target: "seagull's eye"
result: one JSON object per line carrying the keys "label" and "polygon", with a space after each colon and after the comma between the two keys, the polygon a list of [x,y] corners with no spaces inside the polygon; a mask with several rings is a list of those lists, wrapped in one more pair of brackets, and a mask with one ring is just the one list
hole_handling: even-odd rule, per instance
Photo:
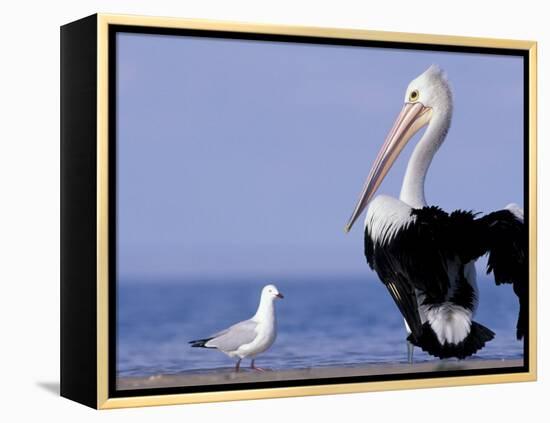
{"label": "seagull's eye", "polygon": [[411,93],[409,95],[409,101],[413,102],[418,100],[419,98],[419,91],[415,89],[416,90],[411,91]]}

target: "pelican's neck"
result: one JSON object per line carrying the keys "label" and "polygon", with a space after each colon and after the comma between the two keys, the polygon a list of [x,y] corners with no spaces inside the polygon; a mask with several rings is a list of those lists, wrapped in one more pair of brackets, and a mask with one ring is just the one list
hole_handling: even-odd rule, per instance
{"label": "pelican's neck", "polygon": [[267,319],[275,319],[275,310],[274,299],[269,295],[262,295],[260,301],[258,308],[255,315],[253,316],[252,320],[259,321],[263,321]]}
{"label": "pelican's neck", "polygon": [[435,154],[443,142],[450,126],[451,121],[452,109],[450,104],[438,113],[434,112],[431,120],[427,128],[422,137],[416,146],[409,160],[403,182],[399,199],[414,208],[421,208],[427,205],[424,192],[425,180],[431,162]]}

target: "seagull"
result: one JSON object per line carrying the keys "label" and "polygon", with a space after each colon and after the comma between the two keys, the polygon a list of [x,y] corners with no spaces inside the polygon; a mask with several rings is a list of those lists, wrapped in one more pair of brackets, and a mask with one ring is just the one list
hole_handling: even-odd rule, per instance
{"label": "seagull", "polygon": [[271,347],[276,338],[277,332],[277,328],[275,310],[275,300],[284,298],[275,285],[269,284],[262,289],[259,306],[253,317],[235,324],[228,328],[214,334],[207,338],[190,341],[191,347],[212,348],[217,349],[232,358],[238,358],[235,368],[235,372],[239,372],[241,360],[245,358],[251,358],[251,369],[261,371],[265,370],[255,366],[255,359],[257,355],[264,352]]}

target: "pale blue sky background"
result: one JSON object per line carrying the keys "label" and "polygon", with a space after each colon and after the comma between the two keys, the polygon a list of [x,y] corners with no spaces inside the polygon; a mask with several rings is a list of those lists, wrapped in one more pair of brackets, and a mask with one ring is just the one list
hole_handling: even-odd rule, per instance
{"label": "pale blue sky background", "polygon": [[[276,280],[278,276],[364,275],[369,272],[363,256],[362,221],[347,235],[342,232],[375,156],[402,105],[405,89],[410,81],[434,62],[446,71],[453,87],[455,106],[452,127],[429,172],[426,189],[427,201],[449,210],[461,208],[485,212],[497,209],[511,202],[523,203],[523,63],[519,57],[316,45],[133,34],[117,34],[118,195],[118,273],[120,281],[176,279],[239,277]],[[398,196],[404,169],[418,134],[399,158],[378,192]]]}

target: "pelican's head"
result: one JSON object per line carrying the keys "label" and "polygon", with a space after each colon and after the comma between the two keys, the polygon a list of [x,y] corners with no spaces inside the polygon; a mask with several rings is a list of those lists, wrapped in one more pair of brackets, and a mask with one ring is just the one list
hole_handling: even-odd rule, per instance
{"label": "pelican's head", "polygon": [[420,129],[443,116],[448,116],[452,106],[452,97],[449,84],[443,72],[438,66],[432,65],[419,76],[410,82],[405,93],[404,105],[379,152],[373,165],[353,213],[345,229],[347,233],[366,207],[391,167],[407,143]]}
{"label": "pelican's head", "polygon": [[426,71],[410,82],[405,93],[404,104],[408,103],[413,104],[418,103],[427,108],[431,109],[434,114],[444,110],[452,105],[452,96],[449,83],[442,69],[435,65],[431,65]]}
{"label": "pelican's head", "polygon": [[281,299],[285,297],[281,294],[276,286],[272,284],[270,284],[265,286],[262,290],[262,295],[261,293],[262,298],[277,299]]}

